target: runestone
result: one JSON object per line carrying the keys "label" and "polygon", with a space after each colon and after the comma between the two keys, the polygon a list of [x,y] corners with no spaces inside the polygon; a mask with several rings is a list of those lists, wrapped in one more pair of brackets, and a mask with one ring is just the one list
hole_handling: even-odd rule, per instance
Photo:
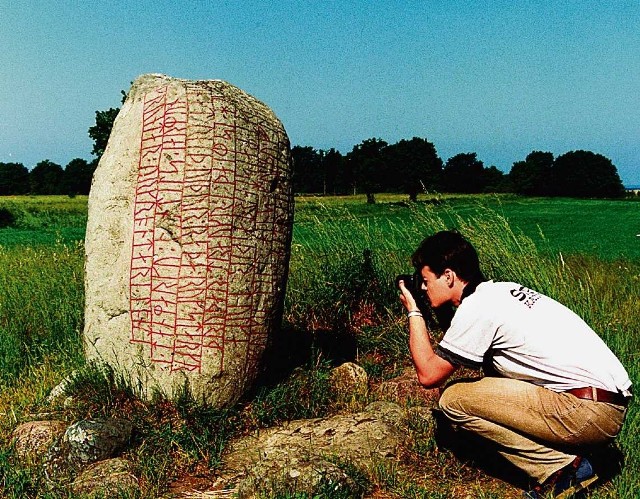
{"label": "runestone", "polygon": [[254,381],[265,348],[281,318],[291,240],[293,205],[289,140],[281,123],[267,106],[236,87],[220,80],[188,81],[155,74],[138,77],[116,119],[107,146],[94,175],[91,191],[85,245],[85,350],[88,360],[108,366],[146,400],[157,393],[173,399],[187,389],[197,400],[219,408],[234,403]]}

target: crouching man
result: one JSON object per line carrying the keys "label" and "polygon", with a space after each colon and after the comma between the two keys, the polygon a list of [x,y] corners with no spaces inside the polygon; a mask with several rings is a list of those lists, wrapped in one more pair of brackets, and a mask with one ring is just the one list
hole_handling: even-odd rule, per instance
{"label": "crouching man", "polygon": [[592,484],[597,478],[589,460],[583,455],[585,449],[611,442],[621,429],[631,394],[631,382],[624,367],[596,333],[579,317],[566,307],[550,298],[516,283],[486,281],[481,273],[477,254],[472,245],[456,232],[442,231],[425,239],[412,256],[412,263],[422,278],[421,288],[433,308],[448,304],[457,307],[450,325],[434,351],[426,324],[411,293],[401,280],[399,284],[400,299],[408,314],[410,350],[420,383],[426,387],[440,387],[460,365],[478,368],[488,361],[498,375],[472,381],[453,383],[443,390],[439,404],[446,417],[456,425],[492,441],[506,459],[529,475],[538,485],[524,495],[532,499],[550,493],[560,498]]}

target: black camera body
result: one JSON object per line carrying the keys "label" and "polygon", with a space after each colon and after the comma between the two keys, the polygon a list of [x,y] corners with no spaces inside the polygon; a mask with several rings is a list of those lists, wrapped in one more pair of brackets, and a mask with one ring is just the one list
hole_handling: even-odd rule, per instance
{"label": "black camera body", "polygon": [[399,287],[399,282],[404,280],[404,285],[411,294],[416,301],[422,298],[423,300],[424,291],[421,289],[423,280],[421,275],[417,271],[413,274],[401,274],[397,276],[395,282],[397,287]]}
{"label": "black camera body", "polygon": [[448,304],[435,308],[430,307],[428,297],[427,299],[426,291],[422,289],[423,281],[422,275],[417,271],[413,274],[401,274],[396,277],[395,284],[398,289],[400,280],[404,281],[405,286],[413,297],[419,310],[428,322],[428,319],[433,314],[439,327],[445,332],[449,327],[455,311],[454,307]]}
{"label": "black camera body", "polygon": [[397,289],[399,286],[399,281],[404,281],[404,285],[411,294],[415,301],[418,308],[422,314],[426,317],[430,314],[430,307],[426,296],[426,292],[422,289],[423,279],[422,275],[417,271],[412,274],[401,274],[396,277],[395,283]]}

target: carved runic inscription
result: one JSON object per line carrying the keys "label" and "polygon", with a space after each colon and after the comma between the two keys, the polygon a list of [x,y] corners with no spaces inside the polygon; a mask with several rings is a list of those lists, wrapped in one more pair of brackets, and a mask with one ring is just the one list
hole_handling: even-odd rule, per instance
{"label": "carved runic inscription", "polygon": [[283,254],[285,242],[273,235],[287,230],[286,218],[277,215],[290,208],[291,199],[284,193],[274,192],[273,183],[282,167],[278,155],[277,130],[272,130],[260,116],[248,117],[238,103],[231,103],[212,87],[186,85],[186,91],[176,97],[166,85],[145,95],[139,163],[135,192],[130,281],[131,342],[149,346],[150,360],[172,371],[200,372],[204,362],[214,363],[213,369],[224,369],[225,350],[231,344],[244,344],[247,364],[255,363],[266,342],[265,324],[272,312],[263,308],[264,294],[273,292],[285,270],[281,259],[272,258],[273,264],[258,264],[256,240],[266,255]]}

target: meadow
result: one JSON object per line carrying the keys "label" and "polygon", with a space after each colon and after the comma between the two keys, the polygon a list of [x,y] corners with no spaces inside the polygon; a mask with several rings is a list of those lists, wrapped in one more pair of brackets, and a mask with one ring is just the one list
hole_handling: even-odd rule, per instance
{"label": "meadow", "polygon": [[[366,369],[374,383],[392,376],[410,364],[403,315],[392,284],[394,275],[410,270],[409,255],[422,238],[435,230],[457,228],[477,246],[485,272],[489,278],[515,280],[552,296],[571,306],[596,329],[629,370],[633,383],[639,382],[640,329],[637,304],[640,294],[640,211],[635,200],[616,201],[524,198],[515,196],[423,196],[414,204],[400,196],[380,195],[376,204],[367,205],[364,197],[297,197],[289,280],[281,336],[290,349],[278,355],[278,364],[239,406],[223,411],[211,411],[188,402],[173,405],[161,400],[144,405],[134,401],[126,386],[114,379],[105,379],[83,361],[81,339],[83,323],[83,243],[87,197],[0,197],[0,415],[0,497],[68,497],[64,491],[49,491],[38,469],[16,464],[8,435],[16,424],[45,409],[45,395],[71,371],[80,372],[76,387],[81,394],[72,404],[57,408],[58,415],[70,421],[91,415],[128,414],[138,429],[138,445],[130,456],[143,485],[143,497],[158,497],[172,481],[195,470],[216,472],[225,443],[233,434],[295,418],[320,416],[346,409],[328,396],[327,373],[332,365],[351,356]],[[382,465],[359,472],[366,477],[363,493],[386,497],[517,497],[516,489],[493,479],[434,444],[432,435],[413,425],[413,444],[399,465],[416,472],[410,475]],[[621,473],[592,493],[591,498],[636,497],[640,484],[640,442],[635,430],[639,417],[636,403],[632,403],[618,445],[627,459]],[[297,498],[295,491],[284,491],[280,497]],[[352,407],[367,403],[356,399]]]}

